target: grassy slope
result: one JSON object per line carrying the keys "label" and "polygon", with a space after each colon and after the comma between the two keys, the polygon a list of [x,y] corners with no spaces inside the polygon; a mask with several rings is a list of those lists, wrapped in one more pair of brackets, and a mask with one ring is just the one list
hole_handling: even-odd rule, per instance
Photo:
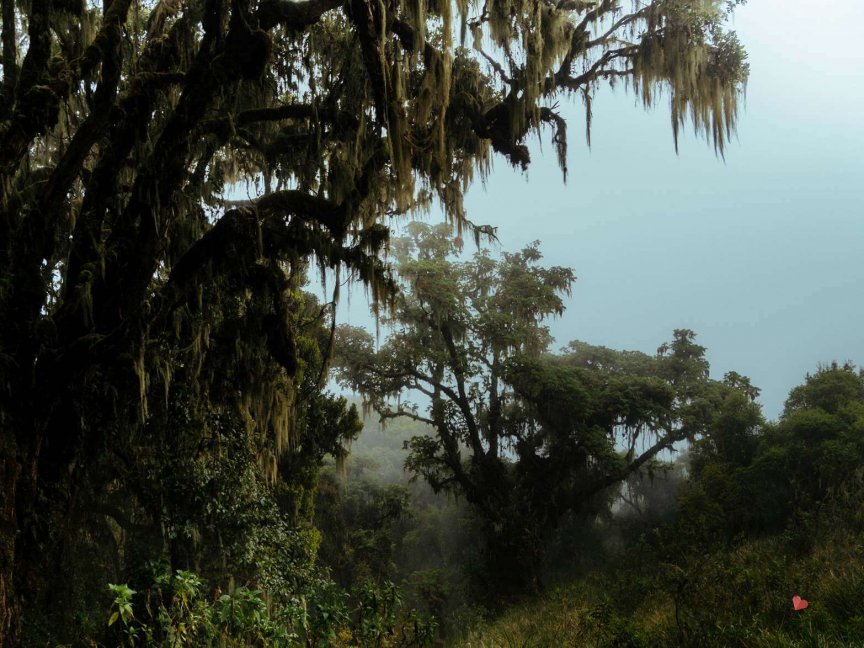
{"label": "grassy slope", "polygon": [[[532,648],[568,646],[676,646],[764,648],[864,646],[864,536],[842,530],[818,533],[812,542],[795,533],[747,542],[736,548],[684,560],[677,566],[654,562],[647,567],[637,567],[632,556],[621,564],[552,590],[537,599],[510,609],[498,618],[474,629],[458,648]],[[809,609],[793,612],[791,597],[797,593],[810,601]]]}

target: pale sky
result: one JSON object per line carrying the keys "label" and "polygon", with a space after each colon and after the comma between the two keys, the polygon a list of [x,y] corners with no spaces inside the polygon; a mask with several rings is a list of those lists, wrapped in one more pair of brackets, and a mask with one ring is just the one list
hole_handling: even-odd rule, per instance
{"label": "pale sky", "polygon": [[[648,113],[622,88],[601,92],[595,100],[591,151],[584,144],[584,112],[579,104],[567,110],[570,139],[568,184],[564,186],[551,146],[533,147],[533,163],[527,174],[511,170],[501,158],[485,187],[475,185],[466,200],[470,220],[497,226],[501,249],[513,251],[538,238],[547,264],[571,266],[578,277],[564,317],[551,324],[557,347],[575,339],[615,348],[652,352],[678,328],[692,328],[708,351],[714,378],[731,369],[749,376],[761,390],[765,414],[772,419],[779,414],[789,390],[821,363],[850,360],[864,365],[864,128],[864,63],[859,32],[864,20],[864,3],[851,1],[752,0],[736,12],[734,26],[747,50],[751,69],[746,101],[739,118],[738,138],[729,144],[724,163],[704,141],[686,132],[675,157],[667,106],[662,102]],[[339,322],[369,325],[364,299],[359,292],[339,308]]]}

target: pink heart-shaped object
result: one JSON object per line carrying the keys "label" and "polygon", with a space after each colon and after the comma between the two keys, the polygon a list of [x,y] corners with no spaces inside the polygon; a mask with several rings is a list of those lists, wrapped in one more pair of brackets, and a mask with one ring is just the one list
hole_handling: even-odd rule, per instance
{"label": "pink heart-shaped object", "polygon": [[793,608],[795,611],[799,611],[805,609],[809,606],[809,602],[805,599],[802,599],[800,596],[796,595],[792,597]]}

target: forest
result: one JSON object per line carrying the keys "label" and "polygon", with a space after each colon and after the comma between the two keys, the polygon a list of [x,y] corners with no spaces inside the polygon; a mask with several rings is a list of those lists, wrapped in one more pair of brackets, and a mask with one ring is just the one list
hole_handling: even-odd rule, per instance
{"label": "forest", "polygon": [[[585,142],[590,145],[594,97],[603,87],[621,86],[644,108],[669,110],[674,146],[687,128],[722,157],[735,133],[749,71],[747,53],[729,25],[739,0],[456,0],[2,0],[0,93],[0,646],[542,647],[546,646],[848,646],[864,637],[864,504],[864,374],[850,363],[824,363],[802,377],[776,421],[763,416],[756,384],[734,370],[715,377],[695,331],[677,327],[650,354],[567,340],[557,349],[548,325],[564,313],[576,270],[545,264],[539,240],[510,251],[497,246],[496,223],[476,223],[464,207],[467,190],[489,178],[494,160],[524,172],[532,165],[531,138],[547,143],[568,180],[568,105],[581,104]],[[340,323],[336,309],[345,284],[364,287],[376,330]]]}

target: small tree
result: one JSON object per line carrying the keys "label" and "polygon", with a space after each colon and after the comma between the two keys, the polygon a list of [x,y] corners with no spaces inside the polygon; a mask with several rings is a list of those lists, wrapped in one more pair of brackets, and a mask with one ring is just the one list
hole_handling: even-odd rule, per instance
{"label": "small tree", "polygon": [[[465,496],[481,520],[485,537],[486,575],[493,593],[504,596],[538,588],[544,542],[566,512],[598,512],[610,489],[679,441],[704,433],[727,386],[710,380],[703,347],[695,344],[693,332],[680,329],[656,357],[572,343],[565,355],[551,356],[546,353],[552,338],[544,319],[564,312],[562,299],[575,279],[570,269],[541,267],[537,243],[497,260],[479,251],[470,262],[454,263],[446,258],[455,249],[445,227],[411,226],[411,236],[396,243],[396,258],[405,291],[392,316],[384,321],[393,331],[376,352],[371,335],[357,328],[340,328],[338,363],[342,383],[360,392],[383,420],[404,416],[432,425],[436,434],[412,438],[406,468],[424,477],[436,491],[449,490]],[[429,400],[425,408],[406,400],[412,392]]]}

